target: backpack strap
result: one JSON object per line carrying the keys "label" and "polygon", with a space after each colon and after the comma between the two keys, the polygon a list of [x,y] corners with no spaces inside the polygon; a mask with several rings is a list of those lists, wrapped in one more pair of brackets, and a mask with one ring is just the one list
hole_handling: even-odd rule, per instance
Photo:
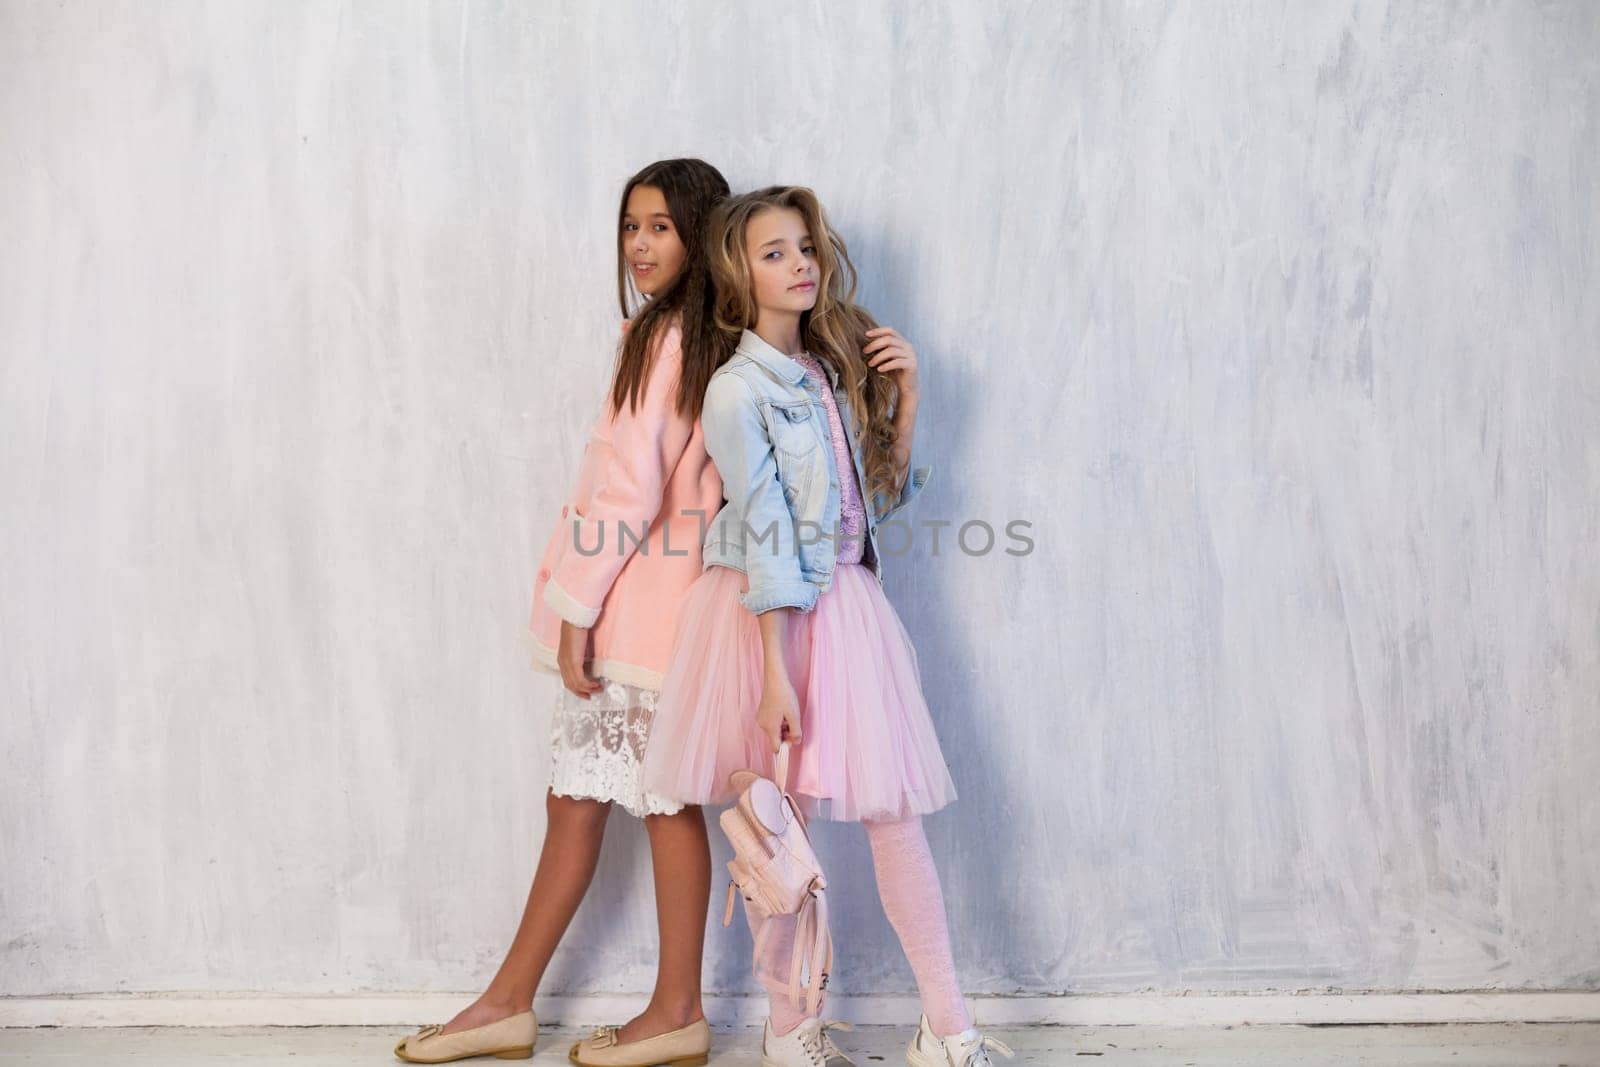
{"label": "backpack strap", "polygon": [[780,742],[775,762],[775,770],[774,779],[780,793],[787,793],[790,764],[790,758],[791,742],[784,740]]}
{"label": "backpack strap", "polygon": [[[826,985],[833,958],[833,947],[827,909],[826,892],[820,889],[813,891],[812,898],[816,901],[810,934],[809,984],[807,988],[807,1014],[813,1016],[820,1014],[822,993]],[[797,950],[803,944],[797,940]]]}
{"label": "backpack strap", "polygon": [[818,904],[818,915],[817,934],[813,941],[813,952],[811,968],[817,995],[817,1005],[816,1012],[820,1012],[820,1000],[822,991],[826,989],[834,958],[834,948],[827,907],[826,890],[819,890],[817,894]]}
{"label": "backpack strap", "polygon": [[[828,918],[826,892],[814,882],[796,917],[796,926],[791,955],[790,979],[787,987],[792,1005],[799,1010],[801,1006],[800,989],[806,990],[804,1011],[811,1016],[816,1016],[820,1010],[822,993],[833,964],[833,945]],[[809,981],[802,985],[802,966],[807,968]]]}
{"label": "backpack strap", "polygon": [[[801,981],[802,968],[808,954],[808,940],[812,937],[815,918],[815,897],[808,893],[796,915],[796,923],[791,951],[791,965],[788,989],[792,1005],[798,1009],[801,1005],[800,989],[804,988]],[[808,1013],[810,1009],[811,998],[809,990],[806,999]],[[815,975],[811,983],[815,985]]]}

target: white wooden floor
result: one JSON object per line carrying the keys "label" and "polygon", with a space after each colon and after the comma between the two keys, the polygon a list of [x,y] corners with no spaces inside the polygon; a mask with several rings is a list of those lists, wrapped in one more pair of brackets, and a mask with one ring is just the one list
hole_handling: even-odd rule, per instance
{"label": "white wooden floor", "polygon": [[[1117,1027],[1039,1027],[991,1031],[1017,1051],[1016,1060],[996,1056],[996,1065],[1102,1065],[1106,1067],[1327,1067],[1351,1065],[1433,1067],[1600,1067],[1600,1024],[1552,1023],[1378,1026]],[[206,1064],[291,1064],[295,1067],[327,1067],[397,1063],[390,1050],[409,1028],[334,1027],[330,1028],[192,1029],[0,1029],[0,1067],[34,1063],[50,1067],[104,1067],[107,1063],[188,1067]],[[908,1031],[891,1027],[864,1027],[838,1037],[861,1067],[900,1067]],[[710,1067],[752,1067],[759,1063],[759,1030],[719,1030]],[[565,1064],[567,1047],[586,1031],[550,1029],[542,1032],[532,1067]],[[493,1059],[465,1061],[470,1064],[505,1063]]]}

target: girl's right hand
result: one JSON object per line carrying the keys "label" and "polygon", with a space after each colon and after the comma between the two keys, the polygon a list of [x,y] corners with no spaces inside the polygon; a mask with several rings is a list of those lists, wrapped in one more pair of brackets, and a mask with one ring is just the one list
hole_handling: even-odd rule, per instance
{"label": "girl's right hand", "polygon": [[589,629],[579,627],[562,620],[557,662],[564,686],[581,699],[589,699],[590,695],[602,688],[599,682],[587,675],[585,667],[589,634]]}
{"label": "girl's right hand", "polygon": [[801,742],[800,722],[797,696],[785,672],[774,676],[769,672],[764,681],[760,703],[757,710],[757,725],[767,737],[774,753],[778,752],[781,741],[787,739],[792,745]]}

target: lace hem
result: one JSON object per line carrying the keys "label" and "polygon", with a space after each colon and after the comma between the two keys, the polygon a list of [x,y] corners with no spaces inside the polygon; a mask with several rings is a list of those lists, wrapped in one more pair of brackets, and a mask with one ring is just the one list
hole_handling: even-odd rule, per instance
{"label": "lace hem", "polygon": [[549,790],[558,795],[614,802],[638,818],[648,814],[672,814],[682,809],[682,803],[641,789],[642,762],[659,695],[655,691],[600,677],[602,688],[584,701],[562,686],[551,718],[551,757]]}

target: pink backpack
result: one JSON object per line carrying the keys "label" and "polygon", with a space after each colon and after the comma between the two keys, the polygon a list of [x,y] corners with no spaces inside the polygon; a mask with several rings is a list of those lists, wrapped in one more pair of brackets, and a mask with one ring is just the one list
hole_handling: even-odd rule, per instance
{"label": "pink backpack", "polygon": [[[796,915],[796,926],[788,989],[793,1005],[800,1008],[800,989],[806,989],[806,1013],[816,1016],[833,958],[833,946],[827,917],[826,880],[807,833],[805,821],[784,788],[788,780],[789,741],[783,741],[776,759],[776,782],[747,769],[733,772],[728,780],[738,795],[736,803],[720,815],[720,824],[736,855],[727,865],[730,876],[723,926],[731,924],[736,890],[764,917]],[[759,963],[762,945],[770,924],[764,923],[755,941],[754,958]],[[802,984],[802,965],[806,963],[809,981]]]}

